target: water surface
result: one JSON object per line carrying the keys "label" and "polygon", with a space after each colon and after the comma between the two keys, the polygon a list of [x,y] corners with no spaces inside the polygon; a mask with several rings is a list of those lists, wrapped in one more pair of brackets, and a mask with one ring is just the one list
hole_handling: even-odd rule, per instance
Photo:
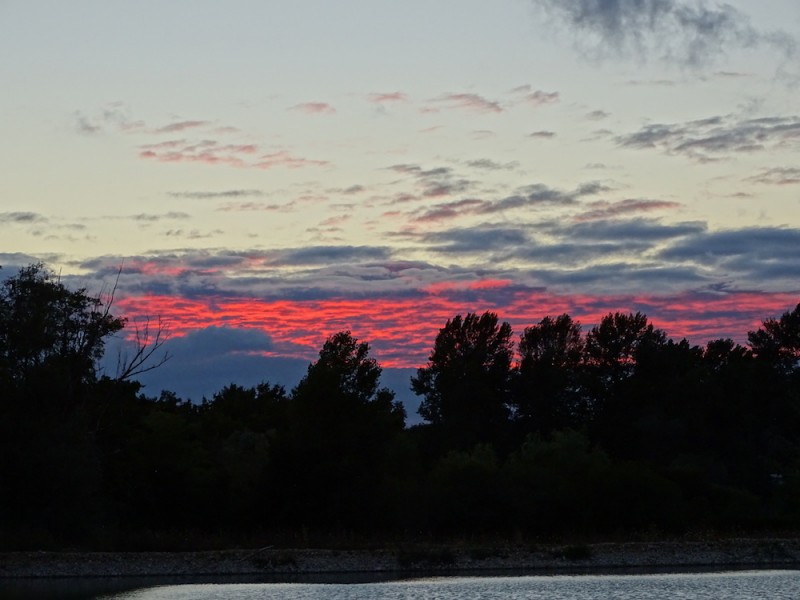
{"label": "water surface", "polygon": [[432,599],[441,600],[539,600],[590,600],[618,598],[627,600],[674,599],[712,600],[734,599],[797,600],[800,596],[800,572],[740,572],[713,574],[680,574],[637,576],[541,576],[486,578],[477,577],[459,578],[432,578],[394,582],[362,584],[219,584],[168,586],[135,591],[108,597],[114,600],[251,600],[270,598],[286,600],[380,600]]}
{"label": "water surface", "polygon": [[143,587],[130,590],[131,582],[125,582],[126,591],[74,590],[70,591],[66,588],[79,582],[61,581],[65,587],[60,595],[46,596],[5,595],[0,585],[0,594],[4,598],[71,598],[85,600],[375,600],[409,600],[413,599],[448,600],[672,600],[800,600],[800,571],[737,571],[739,572],[638,575],[573,575],[498,577],[441,577],[365,583],[197,583],[150,585],[140,582]]}

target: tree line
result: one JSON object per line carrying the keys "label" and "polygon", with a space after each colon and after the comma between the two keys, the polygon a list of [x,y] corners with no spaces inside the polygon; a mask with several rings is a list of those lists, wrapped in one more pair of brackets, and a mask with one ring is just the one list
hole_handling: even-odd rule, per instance
{"label": "tree line", "polygon": [[426,363],[410,381],[425,423],[406,428],[404,408],[380,382],[381,368],[366,343],[344,330],[329,337],[299,383],[291,390],[266,382],[250,388],[232,383],[198,404],[164,391],[157,397],[146,396],[135,378],[164,340],[142,336],[134,356],[111,375],[97,369],[108,339],[126,328],[126,320],[112,315],[111,299],[68,288],[42,265],[30,265],[4,281],[0,290],[0,548],[13,549],[81,547],[130,549],[192,547],[222,544],[310,543],[314,536],[387,540],[488,534],[518,539],[563,535],[602,536],[648,532],[682,533],[699,530],[733,532],[797,528],[800,523],[800,305],[748,333],[746,346],[721,338],[702,347],[671,339],[640,313],[610,313],[587,332],[567,314],[546,317],[517,335],[494,313],[456,315],[440,329]]}

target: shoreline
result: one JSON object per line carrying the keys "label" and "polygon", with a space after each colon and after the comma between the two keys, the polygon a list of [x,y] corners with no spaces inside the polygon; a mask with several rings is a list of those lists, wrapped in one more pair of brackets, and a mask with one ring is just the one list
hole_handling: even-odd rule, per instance
{"label": "shoreline", "polygon": [[366,574],[380,575],[447,574],[470,574],[514,572],[546,573],[595,572],[629,570],[708,570],[746,568],[777,568],[800,569],[800,538],[774,538],[760,539],[737,538],[709,541],[615,542],[566,545],[540,544],[523,547],[476,547],[448,545],[372,550],[348,550],[272,548],[185,552],[0,552],[0,579],[77,577],[98,578],[133,577],[254,577]]}

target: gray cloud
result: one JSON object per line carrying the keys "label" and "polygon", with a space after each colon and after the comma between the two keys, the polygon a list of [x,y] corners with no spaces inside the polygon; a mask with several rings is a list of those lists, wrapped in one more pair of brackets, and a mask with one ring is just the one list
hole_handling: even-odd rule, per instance
{"label": "gray cloud", "polygon": [[787,58],[795,52],[796,40],[785,32],[764,32],[756,29],[747,16],[728,4],[711,4],[702,0],[691,2],[680,0],[533,0],[535,4],[556,20],[562,22],[575,31],[576,43],[581,50],[594,57],[620,56],[646,60],[654,56],[663,60],[696,67],[705,65],[731,49],[770,46],[777,49]]}
{"label": "gray cloud", "polygon": [[82,134],[89,135],[100,133],[103,129],[102,125],[101,125],[96,122],[91,121],[89,117],[81,113],[75,113],[75,127],[78,132]]}
{"label": "gray cloud", "polygon": [[634,214],[662,210],[672,210],[684,206],[680,203],[672,201],[644,199],[626,199],[618,201],[597,201],[589,203],[587,209],[575,217],[578,221],[585,221],[601,219],[634,213]]}
{"label": "gray cloud", "polygon": [[518,161],[513,161],[505,163],[501,163],[493,160],[484,158],[470,161],[466,163],[469,167],[486,170],[512,170],[520,166]]}
{"label": "gray cloud", "polygon": [[229,202],[218,208],[216,210],[224,212],[239,212],[262,211],[272,212],[289,210],[293,207],[295,203],[291,202],[284,204],[257,202]]}
{"label": "gray cloud", "polygon": [[0,224],[23,224],[42,223],[47,221],[48,219],[40,214],[32,212],[20,211],[16,211],[14,212],[6,212],[0,213]]}
{"label": "gray cloud", "polygon": [[[660,219],[606,219],[578,222],[564,218],[532,221],[528,218],[469,227],[439,228],[433,232],[403,232],[404,246],[328,246],[242,250],[225,249],[156,251],[139,257],[104,257],[72,266],[82,274],[74,282],[96,290],[113,281],[121,264],[120,297],[147,293],[188,298],[257,298],[266,300],[282,299],[298,301],[343,298],[423,297],[432,286],[489,279],[508,281],[508,292],[520,286],[535,287],[547,286],[551,293],[616,293],[623,289],[630,293],[662,293],[729,283],[740,289],[771,291],[796,290],[800,275],[800,228],[770,227],[709,231],[705,222],[665,222]],[[0,256],[0,265],[31,263],[24,257]],[[477,204],[462,210],[488,209],[479,199]],[[412,260],[419,256],[435,256],[434,261]],[[581,205],[574,193],[560,192]],[[450,260],[460,252],[467,261]]]}
{"label": "gray cloud", "polygon": [[433,250],[448,253],[464,253],[485,252],[491,250],[506,249],[510,246],[521,246],[529,243],[529,238],[523,228],[512,228],[480,226],[471,228],[455,229],[429,234],[424,237],[425,242],[434,244]]}
{"label": "gray cloud", "polygon": [[612,115],[606,111],[598,109],[590,112],[585,115],[587,119],[594,121],[598,121],[603,120]]}
{"label": "gray cloud", "polygon": [[685,238],[660,252],[657,256],[664,261],[694,264],[742,280],[764,283],[781,281],[796,286],[800,272],[800,260],[797,255],[800,244],[800,229],[770,227],[710,232]]}
{"label": "gray cloud", "polygon": [[800,262],[800,229],[767,227],[709,232],[689,238],[662,252],[661,256],[667,259],[698,262],[705,264],[714,263],[724,258],[746,255],[758,260],[789,259]]}
{"label": "gray cloud", "polygon": [[619,242],[576,242],[564,241],[533,244],[510,250],[501,260],[523,260],[530,263],[559,265],[560,269],[568,269],[577,265],[583,266],[594,263],[599,260],[606,261],[611,257],[638,255],[650,249],[650,244],[635,240],[628,240]]}
{"label": "gray cloud", "polygon": [[142,213],[128,217],[132,220],[142,222],[157,222],[163,220],[181,220],[190,218],[190,214],[176,211],[171,211],[163,214],[154,214]]}
{"label": "gray cloud", "polygon": [[556,205],[563,206],[575,204],[582,197],[595,195],[612,189],[601,182],[592,181],[580,185],[573,191],[564,191],[549,187],[543,184],[533,184],[519,188],[514,195],[502,199],[485,208],[482,212],[489,213],[527,206],[548,205]]}
{"label": "gray cloud", "polygon": [[539,106],[556,103],[560,100],[560,96],[559,92],[546,92],[541,90],[537,90],[526,95],[525,99],[530,105]]}
{"label": "gray cloud", "polygon": [[367,189],[362,185],[356,184],[343,189],[341,193],[345,195],[352,195],[360,193]]}
{"label": "gray cloud", "polygon": [[613,263],[594,264],[578,269],[553,268],[547,269],[532,269],[528,271],[529,275],[553,289],[574,289],[578,287],[586,293],[615,293],[619,290],[645,290],[650,293],[661,292],[673,292],[677,289],[702,285],[710,285],[714,280],[694,267],[657,264],[639,264],[635,262],[620,261]]}
{"label": "gray cloud", "polygon": [[642,86],[665,87],[673,87],[677,85],[677,81],[668,79],[645,80],[633,79],[625,82],[626,85],[633,86]]}
{"label": "gray cloud", "polygon": [[311,247],[283,250],[278,253],[269,261],[275,265],[311,265],[345,263],[384,260],[390,257],[391,251],[385,247],[363,246],[311,246]]}
{"label": "gray cloud", "polygon": [[486,215],[524,208],[555,206],[567,206],[576,204],[580,198],[595,195],[611,189],[600,182],[589,182],[579,186],[576,190],[569,192],[552,188],[543,184],[532,184],[518,188],[512,195],[496,200],[474,199],[470,198],[436,205],[418,210],[411,219],[418,222],[440,221],[467,215]]}
{"label": "gray cloud", "polygon": [[540,131],[535,131],[528,134],[528,137],[544,139],[549,139],[555,137],[556,133],[552,131],[542,130],[538,130]]}
{"label": "gray cloud", "polygon": [[733,153],[750,153],[776,149],[793,149],[800,146],[800,116],[765,117],[752,119],[741,119],[731,115],[673,124],[650,124],[631,134],[620,136],[615,139],[621,147],[644,149],[659,149],[669,154],[682,155],[700,162],[707,162],[726,158]]}
{"label": "gray cloud", "polygon": [[168,192],[168,195],[176,198],[195,199],[224,199],[250,197],[262,197],[265,195],[263,191],[252,189],[238,189],[236,190],[226,190],[214,192],[205,191],[183,192]]}
{"label": "gray cloud", "polygon": [[464,199],[461,200],[438,204],[430,208],[425,208],[415,212],[415,216],[411,219],[418,222],[433,222],[452,219],[457,217],[476,213],[482,208],[488,206],[490,203],[484,200],[476,199]]}
{"label": "gray cloud", "polygon": [[558,234],[576,239],[613,241],[618,240],[637,240],[651,242],[658,242],[686,236],[704,233],[708,229],[704,222],[688,222],[673,224],[663,224],[657,221],[641,219],[632,219],[630,220],[601,220],[581,222],[557,229]]}
{"label": "gray cloud", "polygon": [[415,164],[399,164],[388,167],[389,170],[402,174],[412,176],[422,190],[422,197],[433,198],[455,195],[469,190],[473,185],[473,181],[457,177],[451,167],[438,167],[430,169],[424,169],[420,166]]}
{"label": "gray cloud", "polygon": [[746,179],[746,181],[763,184],[772,185],[795,185],[800,184],[800,168],[794,167],[777,167],[775,168],[767,169],[753,176]]}
{"label": "gray cloud", "polygon": [[16,274],[19,269],[25,266],[39,262],[54,263],[58,261],[61,257],[51,254],[34,256],[29,254],[16,252],[12,253],[8,253],[0,252],[0,281],[1,281]]}
{"label": "gray cloud", "polygon": [[124,132],[138,130],[144,128],[144,123],[140,121],[135,121],[131,120],[129,108],[123,103],[119,102],[115,102],[104,105],[101,109],[94,112],[92,116],[87,115],[81,111],[74,112],[75,122],[75,128],[78,133],[89,135],[99,134],[111,129]]}
{"label": "gray cloud", "polygon": [[224,233],[224,231],[220,229],[216,229],[208,231],[203,231],[196,229],[187,230],[181,229],[170,229],[163,233],[167,237],[191,239],[195,240],[198,239],[206,239],[220,235]]}
{"label": "gray cloud", "polygon": [[505,111],[499,102],[487,99],[480,95],[472,93],[449,93],[441,96],[434,100],[437,104],[443,105],[447,108],[454,109],[463,109],[479,113],[499,113]]}

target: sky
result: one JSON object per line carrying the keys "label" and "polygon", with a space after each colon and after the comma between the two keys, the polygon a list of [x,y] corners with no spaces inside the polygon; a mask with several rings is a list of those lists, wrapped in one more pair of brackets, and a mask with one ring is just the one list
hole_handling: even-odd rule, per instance
{"label": "sky", "polygon": [[414,411],[407,378],[427,360],[437,332],[453,315],[490,310],[512,324],[516,333],[548,316],[568,313],[588,330],[610,311],[642,311],[671,337],[699,344],[725,336],[741,342],[762,320],[792,309],[800,299],[800,6],[795,0],[710,2],[681,0],[338,0],[256,1],[0,0],[0,275],[9,276],[20,266],[41,260],[71,285],[104,294],[115,286],[114,311],[128,319],[128,333],[164,324],[171,360],[142,378],[147,394],[166,388],[198,401],[229,383],[296,383],[329,335],[345,329],[370,344],[389,384]]}

